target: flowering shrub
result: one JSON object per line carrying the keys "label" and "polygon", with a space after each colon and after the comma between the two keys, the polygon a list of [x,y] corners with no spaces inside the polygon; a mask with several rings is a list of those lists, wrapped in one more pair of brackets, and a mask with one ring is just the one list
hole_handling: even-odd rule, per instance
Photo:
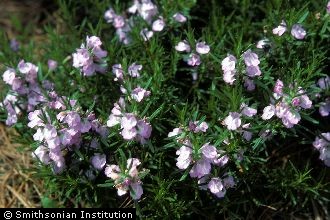
{"label": "flowering shrub", "polygon": [[174,217],[201,215],[206,218],[214,218],[221,214],[232,218],[263,213],[262,207],[269,207],[268,216],[288,216],[290,212],[312,213],[315,201],[322,208],[329,200],[328,185],[330,158],[329,114],[330,110],[329,45],[330,18],[329,3],[320,0],[315,3],[300,1],[296,3],[277,1],[243,1],[239,4],[233,0],[222,3],[211,1],[207,4],[193,0],[167,1],[135,0],[131,1],[58,1],[56,5],[65,22],[63,33],[47,26],[46,31],[49,41],[41,43],[34,50],[40,52],[32,55],[28,46],[15,40],[2,42],[4,50],[0,52],[3,74],[1,118],[6,125],[14,127],[21,136],[20,142],[30,150],[35,160],[36,178],[43,178],[48,191],[46,197],[55,198],[57,206],[135,207],[140,218]]}

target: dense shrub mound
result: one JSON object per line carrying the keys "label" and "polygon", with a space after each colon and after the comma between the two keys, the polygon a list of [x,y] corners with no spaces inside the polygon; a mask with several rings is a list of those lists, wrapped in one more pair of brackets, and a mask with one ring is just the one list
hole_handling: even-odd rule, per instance
{"label": "dense shrub mound", "polygon": [[18,131],[21,136],[20,143],[30,149],[35,160],[36,178],[44,179],[47,192],[44,196],[56,207],[135,207],[140,218],[174,218],[198,216],[211,219],[220,216],[228,218],[251,218],[326,217],[329,197],[330,133],[329,119],[330,105],[329,49],[330,41],[330,1],[250,1],[246,0],[206,1],[187,0],[81,1],[60,1],[52,6],[58,15],[43,27],[48,38],[41,42],[23,38],[11,41],[4,35],[1,43],[0,60],[4,64],[1,120]]}

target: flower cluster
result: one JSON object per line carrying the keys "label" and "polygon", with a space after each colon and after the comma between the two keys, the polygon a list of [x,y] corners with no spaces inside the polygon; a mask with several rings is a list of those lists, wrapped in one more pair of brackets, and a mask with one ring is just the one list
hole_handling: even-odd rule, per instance
{"label": "flower cluster", "polygon": [[219,198],[223,198],[225,196],[227,188],[232,188],[235,186],[235,182],[233,177],[229,175],[223,175],[225,176],[221,179],[222,178],[216,177],[210,178],[210,176],[205,176],[198,181],[198,184],[200,184],[199,188],[203,190],[207,190],[208,189],[212,193]]}
{"label": "flower cluster", "polygon": [[[236,35],[226,35],[224,31],[215,30],[220,24],[236,22],[250,16],[244,11],[239,19],[222,18],[216,23],[212,17],[203,23],[209,26],[196,28],[193,21],[185,31],[183,23],[187,22],[189,10],[197,1],[182,2],[172,7],[167,1],[135,0],[126,11],[117,11],[123,4],[119,1],[105,12],[104,17],[107,23],[112,25],[120,42],[112,41],[105,47],[98,36],[87,36],[82,45],[67,58],[61,59],[61,51],[53,51],[47,63],[35,65],[21,60],[16,68],[7,68],[3,75],[3,80],[11,89],[1,104],[7,115],[6,125],[14,125],[19,132],[27,130],[23,140],[33,148],[32,155],[38,163],[57,175],[50,180],[61,177],[61,183],[69,185],[74,181],[78,183],[73,192],[100,200],[96,191],[89,190],[96,186],[114,186],[119,196],[126,195],[137,201],[143,196],[142,179],[149,171],[142,168],[142,162],[154,169],[159,178],[151,175],[150,182],[161,184],[164,191],[159,201],[164,201],[175,194],[171,188],[173,179],[164,180],[165,175],[172,177],[179,172],[184,173],[180,181],[187,177],[207,193],[222,199],[230,188],[234,188],[240,179],[251,180],[250,175],[259,176],[258,172],[267,170],[265,165],[254,173],[248,173],[254,167],[265,162],[264,158],[268,145],[263,142],[273,134],[293,135],[300,134],[301,126],[297,126],[290,132],[285,128],[293,128],[303,117],[311,122],[317,121],[301,111],[312,108],[312,98],[322,117],[330,116],[330,77],[323,73],[327,70],[325,62],[327,52],[308,54],[321,48],[322,43],[313,44],[314,48],[309,48],[306,43],[296,42],[293,48],[300,49],[287,54],[288,48],[281,49],[284,39],[277,36],[301,40],[306,39],[307,33],[302,24],[288,23],[284,20],[272,30],[274,42],[264,38],[256,44],[257,49],[252,49],[250,42],[245,42],[253,36],[254,31],[239,39],[234,39]],[[330,131],[315,138],[313,145],[320,153],[320,159],[330,168]],[[323,39],[327,29],[326,25],[310,25],[310,15],[306,11],[298,23],[305,21],[310,30],[315,30],[308,40]],[[66,90],[63,85],[44,80],[48,77],[68,81],[79,88],[83,87],[91,90]],[[191,87],[184,78],[177,79],[180,73],[192,72],[194,81],[199,70],[204,76]],[[96,76],[90,80],[79,77],[72,79],[66,74],[70,68],[84,76],[91,76],[111,70],[113,74]],[[110,47],[125,57],[116,57],[117,61],[108,67],[109,58],[106,49]],[[263,98],[269,90],[268,85],[275,77],[279,77],[275,83],[270,100],[265,103]],[[286,68],[290,69],[285,79],[297,78],[286,86],[280,79]],[[160,165],[168,166],[171,158],[175,170],[169,169],[164,172],[156,172]],[[232,46],[232,54],[221,54],[221,50],[210,53],[212,49],[228,47]],[[27,49],[22,48],[16,54],[9,50],[14,59],[26,53]],[[163,147],[163,136],[167,133],[172,142]],[[178,121],[184,123],[171,131],[167,128]],[[219,56],[221,60],[222,80],[218,78]],[[316,16],[317,23],[329,18],[327,14],[321,19],[319,12]],[[95,32],[92,22],[87,21],[89,30],[80,31]],[[15,51],[19,50],[17,42],[12,41],[10,47]],[[319,79],[316,86],[313,78],[323,74],[324,78]],[[164,151],[174,146],[176,155]],[[218,35],[224,38],[219,42],[212,42]],[[0,58],[7,58],[7,50],[3,50]],[[300,17],[299,13],[290,13],[290,18]],[[235,24],[227,32],[231,33],[237,29]],[[262,175],[267,182],[273,175]],[[201,114],[206,114],[205,119],[195,119]],[[154,76],[148,75],[146,70],[155,71]],[[257,116],[259,104],[264,110]],[[317,123],[305,123],[314,129]],[[96,33],[102,31],[102,25],[98,25]],[[257,84],[259,93],[246,92],[255,90]],[[269,25],[265,24],[264,35],[268,30]],[[173,49],[167,51],[166,46],[172,45]],[[330,14],[330,1],[326,9]],[[195,34],[202,34],[197,38],[193,39]],[[155,194],[155,190],[150,190],[150,195]],[[66,63],[72,58],[73,64]],[[296,65],[295,60],[303,60]],[[279,156],[275,152],[271,158]],[[107,176],[106,184],[101,184]],[[157,131],[156,137],[150,136]],[[181,8],[184,13],[177,12]],[[134,37],[139,38],[133,43]],[[187,208],[182,206],[179,211]],[[154,146],[160,146],[155,151]]]}
{"label": "flower cluster", "polygon": [[45,81],[44,82],[43,88],[40,87],[37,80],[38,67],[31,63],[21,60],[17,66],[17,70],[9,68],[4,72],[3,77],[3,81],[12,87],[3,101],[3,106],[6,110],[8,115],[7,116],[6,124],[10,126],[16,123],[18,118],[18,114],[20,114],[21,110],[33,111],[37,105],[47,101],[43,93],[43,89],[51,89],[52,85]]}
{"label": "flower cluster", "polygon": [[[124,81],[125,73],[125,71],[123,69],[121,64],[114,64],[112,67],[112,71],[114,75],[115,76],[114,81],[120,81],[120,82]],[[142,69],[142,65],[141,65],[134,63],[128,67],[128,71],[127,71],[129,76],[135,78],[139,78],[140,76],[140,72]]]}
{"label": "flower cluster", "polygon": [[259,66],[260,63],[258,55],[255,53],[253,53],[249,48],[243,55],[244,60],[246,67],[246,75],[249,76],[245,78],[244,81],[244,85],[248,91],[252,91],[255,89],[255,85],[253,79],[251,79],[262,74],[261,73]]}
{"label": "flower cluster", "polygon": [[260,62],[257,54],[253,52],[250,49],[245,52],[244,52],[243,56],[246,67],[246,71],[247,75],[248,76],[252,78],[261,75],[261,72],[259,66]]}
{"label": "flower cluster", "polygon": [[[151,92],[144,89],[139,86],[138,86],[132,90],[130,96],[130,97],[138,102],[140,102],[145,98],[149,96],[150,96]],[[125,74],[121,64],[116,64],[112,66],[112,71],[115,76],[114,80],[123,83],[125,82],[124,77],[126,74]],[[139,78],[140,76],[139,70],[140,72],[142,69],[142,65],[139,65],[134,63],[128,67],[128,74],[131,77],[135,78]],[[120,89],[123,94],[127,94],[127,91],[123,84],[122,83]]]}
{"label": "flower cluster", "polygon": [[148,41],[154,34],[154,32],[162,32],[165,27],[165,21],[163,17],[161,16],[159,16],[157,20],[155,20],[152,24],[152,30],[150,30],[147,28],[142,29],[140,33],[144,41]]}
{"label": "flower cluster", "polygon": [[120,133],[125,140],[134,140],[138,141],[142,144],[145,144],[148,138],[149,139],[150,138],[152,130],[150,123],[148,123],[146,119],[139,119],[135,114],[131,113],[126,113],[125,110],[125,103],[123,98],[122,98],[117,102],[115,103],[108,120],[107,122],[107,126],[109,127],[113,127],[119,124],[120,124],[120,128],[121,132]]}
{"label": "flower cluster", "polygon": [[[146,119],[139,119],[137,115],[126,111],[126,105],[125,100],[122,96],[119,101],[115,103],[107,122],[107,127],[113,127],[120,124],[120,133],[125,140],[134,140],[138,141],[142,144],[146,144],[146,140],[150,138],[152,130],[150,123],[148,123]],[[114,80],[121,83],[121,91],[125,96],[128,92],[124,84],[128,81],[124,78],[127,76],[135,78],[139,78],[141,69],[142,71],[142,66],[135,63],[132,63],[128,68],[127,74],[123,69],[121,64],[117,64],[113,65],[112,70],[115,76]],[[142,102],[146,97],[150,96],[151,92],[142,88],[139,85],[133,89],[128,96],[129,101],[135,100],[138,103]]]}
{"label": "flower cluster", "polygon": [[[229,159],[225,152],[225,151],[217,149],[215,146],[209,143],[206,143],[200,147],[200,146],[192,144],[191,140],[188,137],[187,132],[200,133],[204,133],[208,130],[208,125],[206,122],[194,121],[190,121],[188,127],[184,127],[174,128],[173,131],[168,134],[168,137],[174,137],[177,143],[184,144],[176,151],[176,155],[178,155],[176,166],[181,170],[186,170],[190,165],[191,167],[189,173],[191,178],[197,178],[204,183],[205,183],[211,172],[212,165],[219,167],[222,167],[228,163]],[[214,190],[210,191],[220,198],[224,196],[225,193],[222,188],[221,191],[224,193],[221,195]],[[212,179],[209,184],[212,185]]]}
{"label": "flower cluster", "polygon": [[135,101],[140,102],[145,98],[149,96],[150,96],[151,92],[144,89],[139,86],[134,89],[133,90],[131,94],[132,99],[137,100]]}
{"label": "flower cluster", "polygon": [[[13,88],[7,96],[3,103],[8,112],[7,124],[14,124],[17,120],[17,114],[23,109],[28,109],[28,127],[34,129],[33,140],[37,142],[38,146],[31,155],[37,159],[43,164],[51,167],[55,174],[59,174],[68,168],[76,169],[80,161],[76,161],[73,156],[73,151],[77,150],[90,152],[89,162],[91,166],[83,171],[90,180],[97,178],[93,173],[103,170],[106,164],[107,160],[106,156],[100,148],[99,139],[104,139],[108,137],[108,128],[100,123],[93,112],[83,112],[77,101],[64,96],[59,96],[54,89],[53,84],[47,81],[43,81],[43,88],[39,88],[37,77],[39,68],[32,64],[21,61],[18,66],[18,70],[8,69],[3,75],[3,80]],[[146,120],[138,119],[134,114],[122,112],[125,108],[124,98],[121,98],[112,111],[111,117],[116,121],[120,117],[121,133],[124,138],[128,140],[135,139],[144,144],[151,135],[151,126]],[[114,165],[108,166],[105,170],[105,174],[114,180],[118,189],[118,194],[123,195],[126,191],[130,190],[132,198],[139,199],[143,192],[137,166],[141,163],[135,158],[127,160],[127,166],[129,170],[121,173],[119,168]],[[148,96],[151,93],[139,87],[132,91],[131,98],[140,103],[143,98]],[[139,77],[139,71],[143,67],[133,63],[129,68],[128,72],[131,77]],[[90,44],[97,45],[97,43],[91,43],[92,38],[88,38],[87,48],[91,48]],[[49,64],[51,68],[55,69],[57,64],[50,60]],[[115,173],[117,173],[120,178],[115,177]],[[22,97],[27,99],[27,101],[23,101]],[[122,81],[124,79],[117,74]],[[86,136],[90,138],[83,138]]]}
{"label": "flower cluster", "polygon": [[106,61],[104,58],[107,56],[107,52],[101,49],[102,42],[101,41],[98,37],[94,36],[90,37],[86,36],[86,45],[82,44],[80,48],[75,51],[77,52],[72,54],[73,60],[73,65],[74,67],[79,69],[84,76],[90,76],[95,75],[96,72],[105,73],[106,69],[107,66]]}
{"label": "flower cluster", "polygon": [[195,51],[192,52],[193,49],[192,48],[189,43],[185,40],[180,42],[175,46],[175,49],[180,52],[185,52],[189,53],[186,57],[185,55],[185,60],[189,66],[198,66],[201,64],[201,60],[200,55],[204,55],[209,53],[210,51],[210,46],[205,43],[204,41],[196,43],[195,47]]}
{"label": "flower cluster", "polygon": [[104,17],[107,22],[108,23],[112,23],[114,28],[116,29],[116,33],[119,39],[119,41],[125,44],[129,44],[131,40],[129,34],[131,30],[131,26],[130,23],[133,23],[129,20],[124,18],[123,16],[116,14],[113,8],[110,8],[105,12]]}
{"label": "flower cluster", "polygon": [[244,84],[248,91],[253,91],[255,88],[255,86],[254,82],[252,78],[262,75],[259,67],[260,62],[257,54],[253,52],[250,49],[245,52],[244,51],[243,57],[246,67],[246,75],[248,76],[245,80]]}
{"label": "flower cluster", "polygon": [[217,150],[215,146],[214,146],[209,143],[204,144],[202,147],[198,147],[198,152],[196,153],[194,148],[195,148],[189,140],[186,140],[182,143],[184,144],[176,153],[178,156],[176,165],[179,169],[183,170],[187,169],[191,165],[193,165],[189,173],[192,178],[200,178],[211,173],[211,164],[219,166],[223,166],[229,161],[229,157],[225,153],[225,152],[221,150]]}
{"label": "flower cluster", "polygon": [[183,127],[174,128],[172,132],[169,132],[168,137],[175,137],[178,141],[183,142],[181,141],[185,138],[176,137],[180,134],[185,134],[184,131],[189,132],[197,133],[201,133],[201,132],[205,133],[209,127],[207,123],[206,122],[196,121],[190,121],[188,127]]}
{"label": "flower cluster", "polygon": [[315,142],[314,140],[313,145],[320,153],[320,157],[319,155],[320,160],[323,160],[326,166],[330,167],[330,132],[326,133],[322,133],[320,137],[316,137]]}
{"label": "flower cluster", "polygon": [[148,171],[149,170],[144,169],[140,172],[137,167],[142,163],[136,158],[129,158],[127,161],[126,165],[126,169],[122,168],[122,169],[117,165],[111,164],[113,165],[106,165],[105,172],[104,170],[105,175],[113,180],[119,196],[125,195],[128,191],[130,192],[130,196],[135,200],[139,200],[141,197],[143,193],[142,183],[141,180],[145,175]]}
{"label": "flower cluster", "polygon": [[[154,31],[162,31],[158,29],[162,29],[165,25],[165,23],[162,16],[158,16],[160,17],[154,21],[154,17],[158,15],[159,11],[156,5],[150,0],[134,0],[134,2],[132,6],[128,9],[128,12],[132,14],[137,14],[144,19],[147,23],[152,25],[153,32]],[[176,22],[180,23],[184,23],[188,20],[187,19],[182,13],[178,12],[176,12],[172,17]]]}
{"label": "flower cluster", "polygon": [[134,0],[134,2],[132,6],[127,11],[133,14],[137,13],[138,15],[144,19],[147,23],[151,24],[154,16],[156,16],[158,13],[158,9],[156,5],[150,0],[144,0],[140,1],[138,0]]}
{"label": "flower cluster", "polygon": [[[249,49],[243,53],[243,57],[246,67],[246,75],[244,85],[247,89],[248,91],[252,91],[255,89],[255,85],[253,79],[251,79],[262,74],[261,73],[259,66],[260,63],[258,55]],[[222,60],[221,65],[223,73],[223,78],[224,82],[230,85],[233,85],[236,79],[235,76],[237,74],[236,65],[237,61],[236,57],[230,54],[227,57]]]}
{"label": "flower cluster", "polygon": [[[150,0],[134,0],[133,5],[127,9],[128,13],[132,14],[136,14],[144,20],[151,26],[151,30],[148,28],[143,28],[140,32],[141,37],[146,41],[147,41],[154,36],[154,32],[159,32],[163,31],[166,25],[166,22],[162,15],[159,14],[158,7]],[[129,44],[131,41],[130,35],[131,29],[134,25],[134,15],[129,18],[125,18],[124,16],[116,14],[113,8],[110,7],[105,13],[104,17],[107,23],[112,23],[116,29],[116,33],[119,38],[119,41],[125,44]],[[178,12],[171,17],[177,22],[182,23],[186,22],[187,18],[183,15]]]}
{"label": "flower cluster", "polygon": [[274,89],[274,94],[273,92],[274,99],[271,100],[272,104],[264,108],[262,118],[264,120],[268,120],[275,115],[282,120],[283,125],[288,128],[292,128],[295,125],[299,123],[301,117],[299,113],[300,109],[308,109],[312,107],[312,102],[309,98],[305,93],[305,92],[302,88],[298,88],[298,92],[289,94],[284,93],[283,89],[284,85],[281,80],[277,80]]}
{"label": "flower cluster", "polygon": [[[47,165],[51,164],[55,173],[61,173],[66,167],[64,156],[65,151],[71,151],[75,149],[78,149],[82,146],[86,146],[86,143],[83,143],[82,134],[90,132],[95,132],[105,139],[108,135],[107,128],[100,123],[93,113],[89,113],[86,117],[82,117],[79,111],[79,107],[76,103],[76,100],[72,100],[62,97],[57,99],[58,104],[49,104],[50,107],[53,106],[60,112],[56,115],[56,119],[51,119],[47,111],[51,111],[46,106],[39,110],[39,109],[29,113],[28,118],[29,120],[28,127],[36,129],[36,133],[33,135],[33,139],[39,143],[39,147],[35,151],[33,155],[37,156],[41,162]],[[100,165],[95,165],[97,157],[91,160],[92,165],[97,169],[102,169]],[[97,140],[94,138],[90,145],[94,144],[93,148],[97,148]],[[63,103],[67,102],[71,105],[66,107]]]}
{"label": "flower cluster", "polygon": [[[81,145],[90,145],[97,149],[97,139],[94,138],[90,144],[83,142],[82,134],[87,133],[96,133],[103,138],[107,137],[108,133],[107,128],[100,123],[93,113],[89,113],[86,117],[83,117],[80,108],[77,104],[77,100],[71,99],[64,96],[59,96],[54,89],[54,84],[44,79],[40,88],[37,77],[38,73],[38,67],[31,63],[25,62],[23,60],[18,63],[17,71],[13,69],[8,69],[3,75],[3,79],[11,88],[3,103],[8,113],[7,124],[10,125],[17,123],[17,116],[21,110],[25,110],[29,112],[28,117],[29,122],[27,126],[36,130],[32,138],[38,142],[38,148],[34,151],[33,156],[36,156],[44,165],[51,165],[55,173],[61,173],[66,167],[66,162],[64,156],[65,152],[80,148]],[[50,63],[53,68],[57,68],[53,60]]]}
{"label": "flower cluster", "polygon": [[240,108],[241,112],[240,113],[236,112],[229,112],[229,115],[223,120],[222,124],[226,126],[228,130],[238,130],[239,133],[242,133],[245,140],[250,141],[252,137],[252,133],[249,131],[248,130],[250,126],[250,123],[246,123],[242,125],[241,115],[242,116],[244,116],[250,118],[257,114],[257,110],[253,108],[249,107],[244,103],[242,103]]}
{"label": "flower cluster", "polygon": [[36,111],[29,113],[29,119],[30,121],[28,126],[32,128],[37,128],[37,130],[33,137],[34,140],[42,143],[39,146],[32,155],[38,157],[39,160],[46,165],[51,164],[52,162],[54,173],[60,173],[64,170],[66,166],[64,157],[62,151],[61,144],[61,140],[58,135],[58,131],[54,126],[50,124],[50,119],[45,122],[41,119],[42,117],[42,110],[36,110]]}
{"label": "flower cluster", "polygon": [[[77,150],[82,151],[88,151],[91,155],[87,158],[90,164],[88,168],[81,171],[91,180],[96,178],[95,172],[102,171],[106,165],[107,159],[100,146],[99,139],[103,140],[109,136],[108,128],[100,123],[92,111],[83,112],[81,106],[79,106],[77,100],[58,95],[52,83],[48,81],[43,81],[42,87],[39,87],[37,76],[38,76],[38,67],[31,63],[25,62],[21,60],[18,65],[17,70],[11,68],[7,69],[3,75],[3,79],[5,83],[11,86],[11,89],[3,102],[2,106],[6,108],[8,115],[7,124],[11,125],[16,123],[21,110],[25,110],[29,111],[27,127],[34,129],[33,140],[37,143],[37,147],[32,154],[39,162],[47,166],[50,166],[55,174],[60,174],[67,169],[79,169],[80,160],[75,159],[73,151]],[[119,195],[123,195],[129,190],[133,199],[139,199],[143,193],[140,178],[146,171],[138,172],[137,167],[140,163],[139,159],[132,158],[127,161],[127,166],[128,170],[121,173],[119,167],[115,165],[108,166],[105,170],[105,174],[109,177],[115,180]],[[117,102],[112,112],[114,117],[120,116],[122,128],[121,133],[125,139],[135,139],[143,143],[150,137],[152,128],[150,124],[145,120],[139,119],[131,113],[123,113],[118,116],[118,111],[122,111]],[[132,91],[131,98],[140,103],[144,97],[150,96],[150,92],[145,90],[138,86]],[[139,71],[143,67],[133,63],[129,68],[128,72],[131,77],[139,77]],[[97,39],[92,37],[87,39],[87,46],[90,50],[93,44],[96,52],[97,50]],[[57,67],[57,63],[52,60],[48,60],[49,68],[51,72]],[[123,99],[120,99],[121,106],[125,106]]]}
{"label": "flower cluster", "polygon": [[[291,35],[296,39],[301,40],[305,38],[306,34],[307,34],[305,30],[301,24],[294,24],[291,29]],[[273,34],[275,35],[282,36],[287,30],[287,25],[285,21],[283,20],[282,20],[279,26],[278,26],[272,30]]]}

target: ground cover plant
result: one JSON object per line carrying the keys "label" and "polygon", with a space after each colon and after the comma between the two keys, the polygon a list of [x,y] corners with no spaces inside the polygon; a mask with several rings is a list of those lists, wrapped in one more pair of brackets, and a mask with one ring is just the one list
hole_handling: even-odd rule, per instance
{"label": "ground cover plant", "polygon": [[1,38],[2,88],[1,120],[7,125],[15,128],[19,135],[17,142],[30,151],[35,161],[36,179],[43,179],[46,192],[42,197],[43,207],[135,207],[139,217],[149,219],[160,218],[171,219],[195,217],[212,219],[218,217],[233,219],[250,218],[324,218],[328,217],[329,195],[330,136],[329,116],[330,108],[329,46],[330,40],[330,2],[321,0],[313,1],[284,1],[280,0],[262,1],[245,0],[207,1],[186,0],[82,1],[61,0],[51,3],[59,16],[43,25],[47,40],[32,40],[27,32],[10,40],[4,31]]}

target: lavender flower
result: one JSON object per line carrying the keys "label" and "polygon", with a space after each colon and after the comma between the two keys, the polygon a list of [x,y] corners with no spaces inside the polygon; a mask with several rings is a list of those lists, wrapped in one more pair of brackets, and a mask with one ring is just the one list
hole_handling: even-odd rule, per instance
{"label": "lavender flower", "polygon": [[107,22],[108,23],[112,23],[114,19],[114,18],[116,15],[115,11],[111,8],[110,8],[105,12],[104,17]]}
{"label": "lavender flower", "polygon": [[32,153],[32,157],[37,157],[40,161],[46,165],[50,164],[51,162],[51,160],[49,156],[49,152],[47,148],[45,146],[41,145]]}
{"label": "lavender flower", "polygon": [[114,78],[115,81],[119,80],[123,80],[123,70],[121,64],[114,64],[112,67],[112,71],[115,76],[115,80]]}
{"label": "lavender flower", "polygon": [[305,30],[302,26],[303,25],[297,24],[296,24],[292,26],[291,33],[292,36],[297,39],[300,40],[304,39],[306,35],[306,31]]}
{"label": "lavender flower", "polygon": [[178,155],[176,166],[180,169],[184,170],[188,168],[192,161],[192,150],[190,142],[186,142],[186,145],[188,146],[183,146],[178,150],[176,151],[176,155]]}
{"label": "lavender flower", "polygon": [[189,173],[191,178],[200,178],[204,176],[209,174],[211,170],[211,164],[209,160],[205,159],[201,159],[194,163],[194,164],[192,168]]}
{"label": "lavender flower", "polygon": [[44,123],[42,119],[41,120],[42,114],[41,110],[36,110],[32,112],[31,111],[28,115],[28,118],[30,122],[28,123],[28,127],[33,128],[37,126],[44,126]]}
{"label": "lavender flower", "polygon": [[190,46],[186,40],[179,42],[175,47],[176,50],[180,52],[184,52],[184,51],[189,53],[191,50]]}
{"label": "lavender flower", "polygon": [[208,184],[208,189],[211,190],[209,191],[215,195],[219,198],[223,198],[225,196],[226,190],[220,178],[216,177],[217,178],[212,178]]}
{"label": "lavender flower", "polygon": [[268,120],[274,116],[275,114],[275,106],[273,105],[268,105],[270,106],[266,106],[263,110],[263,112],[262,119],[264,120]]}
{"label": "lavender flower", "polygon": [[207,143],[205,144],[201,147],[201,151],[204,157],[212,161],[216,159],[218,157],[218,153],[216,147],[212,145],[209,144],[211,143]]}
{"label": "lavender flower", "polygon": [[144,41],[148,41],[153,35],[154,33],[153,31],[149,31],[148,28],[145,28],[141,30],[140,34],[142,37]]}
{"label": "lavender flower", "polygon": [[253,52],[250,49],[245,52],[244,53],[243,55],[244,61],[247,67],[252,66],[257,67],[260,63],[259,59],[257,54]]}
{"label": "lavender flower", "polygon": [[251,91],[255,90],[255,85],[254,81],[248,78],[247,77],[244,81],[244,87],[246,87],[247,91]]}
{"label": "lavender flower", "polygon": [[118,37],[120,42],[121,42],[126,45],[128,45],[131,41],[130,35],[131,29],[131,28],[128,24],[124,24],[126,25],[121,28],[119,28],[116,30],[116,34]]}
{"label": "lavender flower", "polygon": [[247,66],[246,68],[247,76],[252,77],[260,76],[261,74],[261,72],[259,66]]}
{"label": "lavender flower", "polygon": [[113,19],[113,25],[116,29],[123,28],[125,25],[125,21],[124,17],[119,15],[115,15]]}
{"label": "lavender flower", "polygon": [[195,122],[190,121],[189,124],[189,129],[195,133],[202,132],[204,132],[205,133],[208,128],[208,124],[205,122],[193,121]]}
{"label": "lavender flower", "polygon": [[196,45],[196,49],[197,53],[201,54],[205,54],[209,53],[210,49],[209,45],[207,45],[204,41],[202,42],[198,42]]}
{"label": "lavender flower", "polygon": [[229,55],[223,60],[222,60],[221,64],[223,72],[224,72],[223,77],[224,81],[229,84],[232,85],[236,79],[234,78],[236,73],[235,64],[236,66],[236,59],[233,55]]}
{"label": "lavender flower", "polygon": [[36,83],[38,68],[38,67],[31,63],[27,62],[26,62],[23,60],[21,60],[18,65],[18,67],[19,71],[25,75],[25,80],[30,83]]}
{"label": "lavender flower", "polygon": [[141,197],[143,193],[143,189],[141,185],[142,183],[139,176],[140,173],[145,173],[148,171],[144,169],[142,171],[138,171],[137,167],[142,163],[137,159],[135,158],[129,158],[127,161],[127,168],[125,171],[121,171],[121,170],[118,165],[107,165],[105,169],[105,175],[113,180],[114,180],[115,186],[117,188],[117,192],[119,196],[121,196],[125,194],[129,191],[131,196],[134,200],[139,200]]}
{"label": "lavender flower", "polygon": [[134,114],[130,113],[128,113],[124,115],[121,120],[121,126],[124,130],[125,129],[129,130],[135,127],[137,123],[137,120]]}
{"label": "lavender flower", "polygon": [[15,39],[11,39],[10,42],[10,48],[15,52],[17,52],[19,50],[20,46],[19,42]]}
{"label": "lavender flower", "polygon": [[272,30],[273,34],[280,36],[281,36],[286,32],[287,28],[286,26],[287,26],[285,21],[283,19],[278,27],[277,27]]}
{"label": "lavender flower", "polygon": [[251,117],[255,115],[256,113],[257,115],[257,110],[253,108],[249,107],[244,103],[242,103],[240,109],[241,107],[242,112],[241,113],[246,116],[249,117]]}
{"label": "lavender flower", "polygon": [[187,19],[184,15],[179,12],[175,13],[173,16],[174,20],[180,23],[184,23],[188,20]]}
{"label": "lavender flower", "polygon": [[284,85],[282,81],[278,79],[277,80],[276,82],[273,90],[275,94],[276,93],[279,97],[280,96],[283,94],[283,89]]}
{"label": "lavender flower", "polygon": [[168,137],[173,137],[178,135],[182,133],[183,132],[182,128],[174,128],[173,131],[172,131],[168,133]]}
{"label": "lavender flower", "polygon": [[[277,101],[276,105],[272,104],[264,108],[262,118],[264,120],[268,120],[275,115],[282,120],[283,125],[288,128],[292,128],[294,125],[298,124],[301,119],[299,112],[302,109],[308,109],[312,107],[312,102],[306,94],[304,90],[300,86],[298,89],[297,95],[294,97],[288,95],[283,92],[284,83],[280,80],[277,80],[274,89],[274,97]],[[273,103],[276,100],[272,100]]]}
{"label": "lavender flower", "polygon": [[322,133],[320,137],[316,137],[315,142],[314,140],[313,145],[320,153],[319,159],[324,161],[325,165],[329,167],[330,167],[330,132],[326,133]]}
{"label": "lavender flower", "polygon": [[241,124],[240,114],[236,112],[231,112],[230,111],[229,116],[227,116],[223,122],[227,127],[227,129],[231,130],[235,130],[239,128]]}
{"label": "lavender flower", "polygon": [[319,111],[320,115],[324,117],[327,116],[329,116],[330,110],[330,99],[329,97],[324,101],[326,102],[321,102],[320,104]]}
{"label": "lavender flower", "polygon": [[252,132],[251,132],[245,129],[248,129],[250,127],[250,123],[248,123],[243,125],[242,126],[243,137],[246,141],[250,141],[252,138]]}
{"label": "lavender flower", "polygon": [[[201,63],[201,59],[200,55],[203,55],[209,53],[210,49],[209,45],[208,45],[204,42],[198,42],[196,45],[196,47],[195,52],[190,53],[189,55],[185,55],[184,59],[189,66],[199,66]],[[191,50],[191,47],[187,41],[185,40],[180,42],[175,46],[175,49],[180,52],[188,52],[188,54]],[[197,78],[197,72],[196,70],[193,74],[193,79],[196,80]]]}
{"label": "lavender flower", "polygon": [[149,0],[145,0],[140,3],[137,1],[134,2],[136,3],[133,3],[137,5],[137,11],[140,16],[147,22],[150,24],[154,16],[156,16],[158,13],[158,9],[156,5],[151,2],[153,1]]}
{"label": "lavender flower", "polygon": [[137,128],[137,139],[141,144],[145,144],[147,139],[149,139],[151,135],[152,129],[151,125],[145,120],[139,120],[137,123],[136,130]]}
{"label": "lavender flower", "polygon": [[187,60],[187,64],[191,66],[199,66],[201,63],[200,56],[194,53],[193,53],[191,54],[190,54]]}
{"label": "lavender flower", "polygon": [[96,72],[104,73],[106,69],[106,63],[104,59],[107,55],[107,52],[101,49],[102,42],[101,42],[99,38],[95,36],[89,37],[87,35],[86,40],[86,46],[82,43],[81,48],[76,50],[77,52],[72,54],[73,58],[73,66],[77,68],[82,72],[84,76],[90,76],[95,75]]}
{"label": "lavender flower", "polygon": [[91,158],[91,163],[95,169],[100,170],[104,169],[103,168],[106,164],[106,155],[97,153]]}
{"label": "lavender flower", "polygon": [[147,140],[148,139],[149,139],[151,135],[152,129],[151,125],[146,120],[138,119],[136,115],[132,113],[124,113],[123,111],[125,107],[125,103],[121,100],[119,100],[116,104],[115,102],[115,106],[112,110],[112,113],[111,113],[107,122],[107,127],[112,127],[118,124],[120,124],[122,129],[120,133],[125,140],[136,140],[140,142],[141,144],[145,144]]}
{"label": "lavender flower", "polygon": [[330,88],[330,78],[329,76],[325,76],[327,77],[321,78],[318,80],[317,84],[322,90],[326,90]]}
{"label": "lavender flower", "polygon": [[47,65],[48,63],[48,67],[50,71],[52,71],[56,69],[58,65],[57,61],[49,59]]}
{"label": "lavender flower", "polygon": [[142,65],[141,65],[134,63],[132,64],[128,67],[128,72],[131,77],[134,77],[139,78],[140,76],[139,70],[140,72],[142,69]]}
{"label": "lavender flower", "polygon": [[11,85],[12,85],[14,80],[15,80],[16,76],[16,73],[14,69],[10,68],[6,70],[3,75],[3,80],[6,84]]}
{"label": "lavender flower", "polygon": [[152,30],[156,32],[159,32],[163,30],[165,26],[165,22],[163,18],[163,17],[160,16],[159,19],[155,20],[152,25]]}

